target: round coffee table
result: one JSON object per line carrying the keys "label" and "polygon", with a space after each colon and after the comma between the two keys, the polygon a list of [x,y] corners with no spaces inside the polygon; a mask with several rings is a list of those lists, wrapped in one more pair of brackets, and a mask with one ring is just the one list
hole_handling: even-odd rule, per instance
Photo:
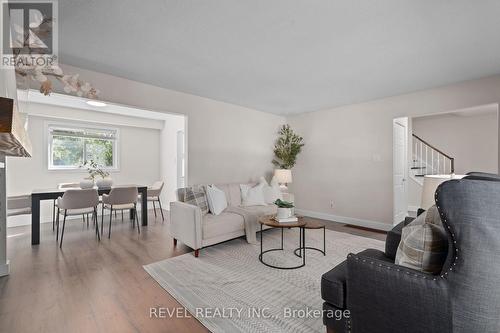
{"label": "round coffee table", "polygon": [[[306,224],[302,217],[299,217],[297,222],[289,223],[281,223],[274,220],[272,215],[268,215],[260,218],[259,220],[260,226],[260,250],[259,261],[265,265],[272,268],[279,269],[295,269],[300,268],[305,266],[305,249],[302,244],[305,244],[305,229],[304,227]],[[299,228],[299,246],[298,250],[302,250],[301,251],[302,264],[294,266],[276,266],[265,262],[263,258],[264,254],[274,251],[282,251],[283,249],[284,228]],[[263,227],[264,225],[268,226],[272,228],[281,228],[281,247],[269,249],[264,251],[263,248]]]}
{"label": "round coffee table", "polygon": [[296,256],[301,257],[301,250],[304,249],[314,250],[319,252],[323,254],[325,257],[326,253],[326,228],[325,224],[319,221],[306,218],[303,219],[306,223],[303,228],[311,230],[312,229],[323,229],[323,249],[320,249],[315,247],[305,246],[305,242],[301,244],[299,244],[299,248],[295,249],[294,252]]}

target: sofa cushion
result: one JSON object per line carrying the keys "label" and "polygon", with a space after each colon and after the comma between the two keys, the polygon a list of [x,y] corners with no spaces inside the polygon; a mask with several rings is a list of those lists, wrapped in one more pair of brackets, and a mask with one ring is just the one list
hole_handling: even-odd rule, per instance
{"label": "sofa cushion", "polygon": [[321,295],[324,300],[329,303],[341,309],[345,308],[346,283],[347,273],[347,262],[346,260],[341,263],[331,270],[322,275],[321,284]]}
{"label": "sofa cushion", "polygon": [[[227,201],[228,202],[228,206],[233,206],[237,207],[241,205],[242,201],[241,196],[240,184],[238,183],[231,183],[227,184],[215,184],[218,188],[225,192]],[[247,184],[251,186],[255,184]]]}
{"label": "sofa cushion", "polygon": [[277,206],[275,205],[268,205],[264,206],[257,206],[241,207],[241,209],[249,213],[254,214],[257,218],[261,217],[265,215],[271,215],[276,214],[277,210]]}
{"label": "sofa cushion", "polygon": [[209,209],[212,214],[217,215],[224,211],[225,208],[227,208],[227,200],[225,192],[214,185],[206,185],[206,192]]}
{"label": "sofa cushion", "polygon": [[199,186],[192,186],[178,190],[178,195],[183,198],[185,203],[193,205],[198,206],[203,214],[207,214],[209,210],[208,208],[208,204],[205,192],[203,188]]}
{"label": "sofa cushion", "polygon": [[241,205],[245,207],[252,206],[267,205],[265,201],[263,189],[266,184],[260,183],[253,187],[247,184],[242,184],[240,185],[242,201]]}
{"label": "sofa cushion", "polygon": [[230,233],[239,231],[244,229],[244,222],[243,217],[237,214],[227,212],[223,212],[219,215],[207,214],[203,216],[202,227],[203,235],[203,239],[208,239],[223,235]]}

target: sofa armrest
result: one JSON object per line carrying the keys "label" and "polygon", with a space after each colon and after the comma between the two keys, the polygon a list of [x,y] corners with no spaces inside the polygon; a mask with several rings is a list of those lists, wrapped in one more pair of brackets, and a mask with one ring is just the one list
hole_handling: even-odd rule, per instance
{"label": "sofa armrest", "polygon": [[443,278],[400,266],[363,254],[349,254],[347,261],[347,306],[351,314],[351,326],[353,331],[358,332],[384,333],[389,332],[451,332],[452,315],[447,295],[447,281]]}
{"label": "sofa armrest", "polygon": [[172,237],[179,240],[188,246],[196,250],[202,248],[202,214],[199,207],[181,202],[171,202],[170,207],[170,232]]}

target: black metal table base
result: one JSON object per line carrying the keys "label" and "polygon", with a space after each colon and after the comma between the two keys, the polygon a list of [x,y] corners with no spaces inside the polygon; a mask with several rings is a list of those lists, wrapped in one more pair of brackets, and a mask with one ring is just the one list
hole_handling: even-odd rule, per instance
{"label": "black metal table base", "polygon": [[297,269],[305,266],[306,262],[305,255],[305,251],[306,249],[302,247],[302,244],[305,244],[305,228],[299,226],[299,247],[295,250],[301,250],[301,254],[304,254],[300,256],[302,259],[302,264],[294,266],[276,266],[265,262],[263,258],[263,254],[275,251],[284,251],[283,243],[284,245],[283,238],[284,238],[283,234],[284,232],[282,227],[281,230],[281,248],[274,248],[263,251],[263,229],[261,223],[260,238],[260,250],[259,261],[263,264],[269,267],[277,269],[289,270],[293,269]]}
{"label": "black metal table base", "polygon": [[[313,247],[305,246],[305,236],[304,239],[304,243],[300,244],[299,243],[299,248],[296,249],[295,248],[294,253],[297,257],[301,257],[302,250],[306,249],[310,250],[314,250],[319,252],[326,256],[326,229],[327,228],[323,227],[323,250]],[[301,245],[303,244],[304,246]]]}

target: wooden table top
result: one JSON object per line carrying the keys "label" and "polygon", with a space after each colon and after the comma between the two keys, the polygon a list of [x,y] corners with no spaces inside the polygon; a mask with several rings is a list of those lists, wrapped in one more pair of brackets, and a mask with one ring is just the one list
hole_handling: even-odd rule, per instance
{"label": "wooden table top", "polygon": [[274,215],[267,215],[259,218],[259,223],[272,227],[277,228],[286,228],[299,227],[303,227],[307,229],[320,229],[325,227],[325,224],[319,221],[306,217],[298,216],[298,221],[294,223],[281,223],[275,220],[274,219]]}

